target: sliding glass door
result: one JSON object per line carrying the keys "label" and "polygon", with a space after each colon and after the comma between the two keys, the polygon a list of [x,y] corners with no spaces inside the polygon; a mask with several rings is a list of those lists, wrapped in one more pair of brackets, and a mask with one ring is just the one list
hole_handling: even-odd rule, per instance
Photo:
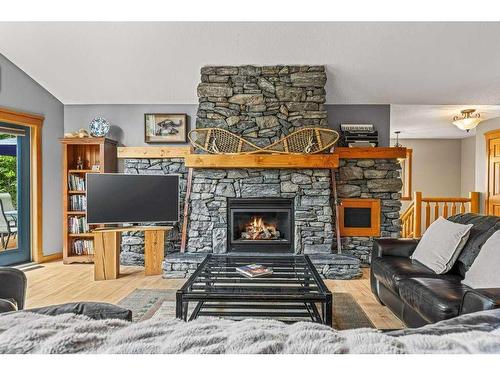
{"label": "sliding glass door", "polygon": [[0,122],[0,266],[12,265],[30,261],[31,255],[30,242],[30,143],[29,128]]}

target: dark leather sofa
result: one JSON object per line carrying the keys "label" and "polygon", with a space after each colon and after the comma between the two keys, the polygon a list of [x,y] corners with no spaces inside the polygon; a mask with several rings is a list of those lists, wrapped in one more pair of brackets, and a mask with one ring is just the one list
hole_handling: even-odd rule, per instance
{"label": "dark leather sofa", "polygon": [[500,230],[500,217],[474,214],[459,214],[449,218],[450,221],[463,224],[473,224],[470,233],[469,238],[452,270],[446,274],[439,275],[416,261],[409,259],[418,244],[418,240],[408,239],[376,239],[372,252],[371,269],[371,289],[380,302],[388,307],[409,327],[417,327],[477,311],[500,308],[500,288],[490,289],[473,289],[463,285],[461,281],[479,253],[483,244],[495,231]]}

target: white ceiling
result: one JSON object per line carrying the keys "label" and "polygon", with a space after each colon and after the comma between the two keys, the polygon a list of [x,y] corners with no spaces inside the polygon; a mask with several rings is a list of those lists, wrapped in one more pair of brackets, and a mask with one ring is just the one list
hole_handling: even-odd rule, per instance
{"label": "white ceiling", "polygon": [[500,116],[500,105],[474,105],[466,106],[446,105],[442,106],[438,105],[391,105],[391,138],[395,138],[394,131],[401,131],[400,139],[419,138],[438,138],[453,139],[464,138],[475,135],[475,131],[466,132],[459,129],[451,123],[454,116],[459,115],[461,110],[468,108],[475,108],[483,120],[487,120]]}
{"label": "white ceiling", "polygon": [[500,23],[172,23],[160,22],[156,23],[0,23],[0,52],[29,74],[65,104],[162,103],[183,104],[196,103],[196,87],[201,66],[215,64],[326,64],[328,75],[328,103],[386,104],[500,104],[500,50],[499,45]]}

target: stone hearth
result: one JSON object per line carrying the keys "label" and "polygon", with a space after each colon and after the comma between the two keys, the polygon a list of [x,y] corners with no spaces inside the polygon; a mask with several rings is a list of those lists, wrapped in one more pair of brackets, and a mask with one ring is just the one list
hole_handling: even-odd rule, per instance
{"label": "stone hearth", "polygon": [[[345,280],[358,278],[361,276],[360,265],[360,261],[355,257],[347,255],[329,254],[313,254],[309,257],[321,276],[328,279],[336,279]],[[195,271],[199,264],[205,259],[205,253],[173,253],[166,256],[163,267],[164,271],[164,278],[182,278],[189,277]]]}

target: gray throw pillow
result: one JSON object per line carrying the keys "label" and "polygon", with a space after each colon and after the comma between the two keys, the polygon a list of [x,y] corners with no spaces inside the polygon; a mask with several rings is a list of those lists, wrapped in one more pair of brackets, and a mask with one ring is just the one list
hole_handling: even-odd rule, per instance
{"label": "gray throw pillow", "polygon": [[80,315],[84,315],[96,320],[109,319],[120,319],[130,321],[132,321],[132,312],[129,310],[113,304],[98,302],[73,302],[64,304],[48,306],[26,310],[25,311],[39,314],[55,316],[70,313]]}
{"label": "gray throw pillow", "polygon": [[484,244],[473,263],[465,275],[465,278],[462,283],[472,288],[500,288],[500,273],[498,269],[500,265],[500,231],[496,231]]}
{"label": "gray throw pillow", "polygon": [[461,251],[467,241],[472,224],[465,225],[452,222],[440,217],[431,224],[424,233],[411,258],[419,262],[432,270],[437,274],[443,274],[449,272],[453,266]]}

